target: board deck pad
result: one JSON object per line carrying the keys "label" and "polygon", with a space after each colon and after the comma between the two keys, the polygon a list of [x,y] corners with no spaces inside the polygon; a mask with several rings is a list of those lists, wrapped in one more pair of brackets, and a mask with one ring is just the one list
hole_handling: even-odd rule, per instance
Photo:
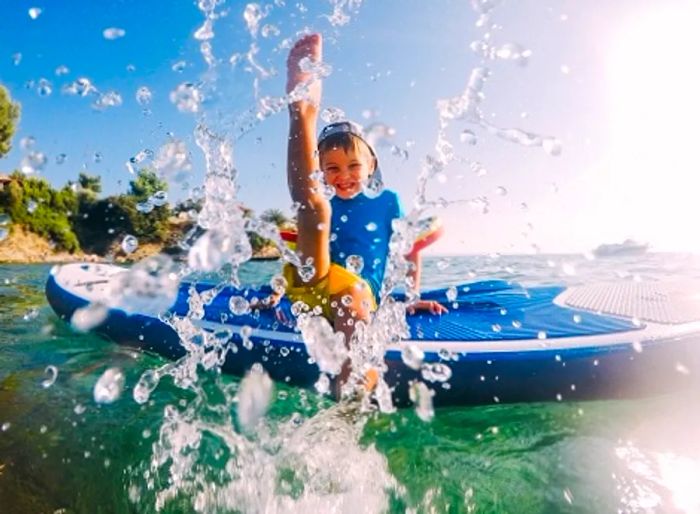
{"label": "board deck pad", "polygon": [[566,290],[560,299],[567,306],[594,312],[637,319],[643,321],[665,324],[676,324],[696,321],[700,321],[700,283],[658,282],[629,282],[625,283],[596,284],[573,287]]}

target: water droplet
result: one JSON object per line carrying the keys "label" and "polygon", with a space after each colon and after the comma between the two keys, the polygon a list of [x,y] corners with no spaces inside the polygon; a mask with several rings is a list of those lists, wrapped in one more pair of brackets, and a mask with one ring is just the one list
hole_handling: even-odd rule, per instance
{"label": "water droplet", "polygon": [[137,89],[135,97],[138,103],[143,106],[148,105],[151,101],[153,96],[151,91],[147,86],[142,86]]}
{"label": "water droplet", "polygon": [[170,257],[164,254],[157,254],[142,260],[127,270],[111,276],[104,299],[109,303],[109,307],[122,309],[128,313],[137,312],[144,314],[159,315],[171,307],[176,299],[180,283],[179,267]]}
{"label": "water droplet", "polygon": [[678,373],[685,375],[689,375],[690,371],[684,364],[680,363],[676,363],[676,364],[675,368]]}
{"label": "water droplet", "polygon": [[511,324],[514,328],[518,329],[522,327],[522,322],[521,322],[518,320],[513,320],[511,323]]}
{"label": "water droplet", "polygon": [[20,170],[23,174],[28,175],[42,171],[47,161],[46,155],[41,152],[31,151],[21,160],[20,165]]}
{"label": "water droplet", "polygon": [[305,264],[297,268],[297,272],[299,276],[303,282],[308,282],[312,280],[315,274],[315,267],[312,261],[310,261]]}
{"label": "water droplet", "polygon": [[58,374],[58,368],[52,365],[46,366],[44,373],[48,376],[41,382],[41,386],[45,389],[50,388],[56,381]]}
{"label": "water droplet", "polygon": [[364,266],[363,258],[359,255],[351,255],[346,258],[345,263],[345,268],[355,274],[360,275],[362,270]]}
{"label": "water droplet", "polygon": [[485,176],[487,173],[486,169],[480,162],[476,161],[470,164],[470,168],[472,172],[473,172],[479,177]]}
{"label": "water droplet", "polygon": [[573,496],[571,492],[568,488],[566,488],[563,490],[563,494],[565,499],[567,503],[572,504],[573,504]]}
{"label": "water droplet", "polygon": [[315,61],[308,57],[303,57],[299,62],[299,68],[302,72],[310,74],[317,78],[325,78],[329,76],[332,72],[332,66],[321,61]]}
{"label": "water droplet", "polygon": [[109,368],[103,373],[94,386],[93,395],[96,403],[105,404],[109,404],[114,402],[120,397],[124,387],[125,377],[122,371],[118,368],[112,367],[114,368]]}
{"label": "water droplet", "polygon": [[86,407],[81,404],[76,404],[73,410],[73,412],[77,415],[81,415],[86,412]]}
{"label": "water droplet", "polygon": [[126,254],[130,254],[134,252],[138,247],[138,240],[135,236],[131,235],[126,235],[123,239],[121,243],[121,248]]}
{"label": "water droplet", "polygon": [[346,114],[342,109],[334,107],[329,107],[322,110],[320,116],[323,121],[329,124],[345,120],[346,118]]}
{"label": "water droplet", "polygon": [[68,156],[64,153],[61,153],[56,156],[55,161],[57,165],[62,165],[65,161],[67,157]]}
{"label": "water droplet", "polygon": [[446,382],[451,378],[452,372],[448,365],[441,363],[424,363],[421,367],[421,376],[426,380],[432,382]]}
{"label": "water droplet", "polygon": [[404,347],[401,352],[401,357],[404,364],[409,367],[415,370],[419,370],[423,362],[424,357],[424,353],[416,344],[412,343],[407,343]]}
{"label": "water droplet", "polygon": [[34,200],[29,200],[27,204],[27,210],[30,214],[34,213],[38,205],[37,202],[33,201]]}
{"label": "water droplet", "polygon": [[562,143],[556,138],[550,137],[546,137],[548,138],[543,138],[542,143],[542,147],[546,153],[552,156],[557,156],[561,155],[562,151]]}
{"label": "water droplet", "polygon": [[64,65],[59,65],[55,70],[54,72],[56,76],[60,76],[68,74],[70,71],[68,67]]}
{"label": "water droplet", "polygon": [[502,186],[498,186],[496,189],[496,194],[500,196],[505,196],[509,193],[508,192],[506,188]]}
{"label": "water droplet", "polygon": [[347,357],[348,350],[345,344],[345,336],[341,333],[336,333],[326,318],[322,316],[310,315],[303,315],[298,318],[297,325],[301,332],[308,354],[317,364],[321,372],[328,373],[335,375],[339,374],[342,366]]}
{"label": "water droplet", "polygon": [[22,54],[20,53],[16,53],[12,55],[12,57],[13,65],[18,66],[21,62],[22,58]]}
{"label": "water droplet", "polygon": [[19,147],[23,150],[27,151],[32,149],[36,143],[36,139],[32,136],[26,136],[19,140]]}
{"label": "water droplet", "polygon": [[286,279],[280,274],[278,274],[273,276],[270,282],[270,286],[275,293],[282,294],[286,291],[287,285],[288,285]]}
{"label": "water droplet", "polygon": [[29,16],[32,20],[36,20],[42,13],[43,12],[41,8],[37,7],[33,7],[28,10],[28,14]]}
{"label": "water droplet", "polygon": [[48,80],[44,78],[40,78],[37,83],[37,94],[42,97],[50,96],[53,91],[53,87],[52,83]]}
{"label": "water droplet", "polygon": [[153,194],[148,200],[156,207],[160,207],[166,204],[168,200],[168,195],[166,191],[161,190]]}
{"label": "water droplet", "polygon": [[187,65],[187,61],[181,60],[176,62],[170,67],[172,71],[180,73],[184,71]]}
{"label": "water droplet", "polygon": [[103,37],[108,40],[115,40],[124,37],[127,32],[123,29],[115,27],[111,27],[103,30]]}
{"label": "water droplet", "polygon": [[[438,270],[443,271],[450,267],[450,261],[447,259],[439,259],[436,264],[436,266]],[[465,291],[466,292],[469,288],[467,287]]]}
{"label": "water droplet", "polygon": [[538,331],[537,335],[537,339],[542,340],[546,339],[547,337],[547,333],[544,331]]}
{"label": "water droplet", "polygon": [[62,91],[64,94],[75,95],[83,97],[97,93],[97,89],[95,87],[88,78],[82,77],[77,79],[73,82],[62,87]]}
{"label": "water droplet", "polygon": [[470,145],[476,145],[478,140],[476,134],[472,131],[468,129],[464,129],[460,134],[459,138],[461,142]]}
{"label": "water droplet", "polygon": [[0,426],[0,430],[4,432],[8,431],[11,427],[11,423],[9,422],[5,422]]}
{"label": "water droplet", "polygon": [[501,325],[497,324],[493,324],[491,327],[492,331],[496,333],[500,333],[502,330],[502,329]]}
{"label": "water droplet", "polygon": [[71,325],[73,329],[79,332],[88,332],[105,321],[108,315],[108,308],[104,305],[100,303],[92,303],[84,307],[77,309],[73,314],[71,318]]}
{"label": "water droplet", "polygon": [[247,315],[250,311],[250,305],[247,299],[241,296],[232,296],[229,301],[229,309],[234,315],[239,316]]}
{"label": "water droplet", "polygon": [[199,111],[202,100],[202,95],[199,89],[192,83],[185,82],[177,86],[177,88],[170,93],[170,101],[182,112],[188,112],[195,113]]}
{"label": "water droplet", "polygon": [[29,308],[23,315],[23,320],[26,321],[32,321],[36,319],[39,315],[39,310],[35,308]]}
{"label": "water droplet", "polygon": [[578,324],[579,323],[581,323],[582,319],[581,315],[577,314],[574,314],[573,317],[573,321]]}
{"label": "water droplet", "polygon": [[330,390],[331,383],[329,377],[325,373],[321,373],[318,379],[314,385],[314,387],[318,393],[322,395],[327,394]]}
{"label": "water droplet", "polygon": [[527,65],[528,61],[532,54],[530,50],[524,48],[520,45],[513,43],[506,43],[493,51],[493,57],[499,59],[512,61],[517,63],[518,65],[523,66]]}
{"label": "water droplet", "polygon": [[273,385],[272,381],[260,364],[254,364],[250,371],[248,372],[241,382],[237,397],[238,401],[237,412],[238,420],[244,430],[251,430],[266,413],[273,393]]}
{"label": "water droplet", "polygon": [[152,392],[158,385],[160,378],[153,370],[149,369],[143,373],[133,390],[133,397],[137,404],[143,404],[147,402]]}
{"label": "water droplet", "polygon": [[122,105],[123,101],[121,96],[118,92],[114,91],[109,91],[99,95],[98,99],[94,103],[93,101],[92,107],[97,110],[104,110],[113,107],[117,107]]}
{"label": "water droplet", "polygon": [[154,210],[154,206],[151,200],[150,199],[143,202],[138,203],[136,204],[136,208],[139,212],[144,213],[149,213]]}
{"label": "water droplet", "polygon": [[415,410],[416,414],[422,421],[427,422],[431,421],[434,416],[434,411],[432,399],[434,393],[423,382],[415,381],[410,385],[409,392],[409,398],[416,406]]}
{"label": "water droplet", "polygon": [[261,35],[266,38],[279,36],[280,35],[280,31],[278,27],[274,25],[270,24],[267,24],[262,27],[261,31]]}
{"label": "water droplet", "polygon": [[266,16],[262,11],[259,5],[255,3],[250,3],[246,5],[244,10],[243,17],[246,23],[246,25],[251,36],[255,37],[257,33],[259,25],[260,20]]}
{"label": "water droplet", "polygon": [[446,291],[446,295],[448,302],[453,302],[457,300],[458,294],[457,288],[454,286],[450,286]]}
{"label": "water droplet", "polygon": [[160,176],[178,183],[183,182],[189,178],[192,167],[190,155],[184,142],[178,139],[174,139],[160,147],[153,162],[154,167]]}

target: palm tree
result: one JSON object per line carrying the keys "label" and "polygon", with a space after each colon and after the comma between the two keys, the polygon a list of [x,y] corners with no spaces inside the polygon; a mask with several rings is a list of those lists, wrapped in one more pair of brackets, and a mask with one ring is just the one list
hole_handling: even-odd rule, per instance
{"label": "palm tree", "polygon": [[267,209],[261,214],[260,219],[266,222],[275,224],[277,227],[281,228],[290,225],[292,222],[281,210],[277,209]]}

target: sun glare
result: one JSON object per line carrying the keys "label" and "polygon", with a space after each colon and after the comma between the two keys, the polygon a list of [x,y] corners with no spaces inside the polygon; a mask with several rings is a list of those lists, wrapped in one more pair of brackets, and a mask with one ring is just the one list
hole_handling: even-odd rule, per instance
{"label": "sun glare", "polygon": [[656,249],[676,249],[700,251],[700,231],[687,229],[700,215],[700,75],[697,56],[700,49],[700,7],[695,3],[686,2],[681,4],[668,5],[634,16],[618,34],[609,57],[609,72],[611,127],[611,148],[606,193],[617,208],[620,223],[632,229],[629,233],[648,240]]}

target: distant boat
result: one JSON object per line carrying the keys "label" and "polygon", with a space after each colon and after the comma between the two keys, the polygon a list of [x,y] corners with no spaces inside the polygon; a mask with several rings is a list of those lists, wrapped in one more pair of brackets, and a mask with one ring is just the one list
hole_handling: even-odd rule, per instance
{"label": "distant boat", "polygon": [[597,257],[604,257],[627,256],[640,255],[646,253],[649,248],[649,243],[640,243],[631,239],[627,239],[621,243],[606,244],[602,244],[593,250],[593,254]]}

